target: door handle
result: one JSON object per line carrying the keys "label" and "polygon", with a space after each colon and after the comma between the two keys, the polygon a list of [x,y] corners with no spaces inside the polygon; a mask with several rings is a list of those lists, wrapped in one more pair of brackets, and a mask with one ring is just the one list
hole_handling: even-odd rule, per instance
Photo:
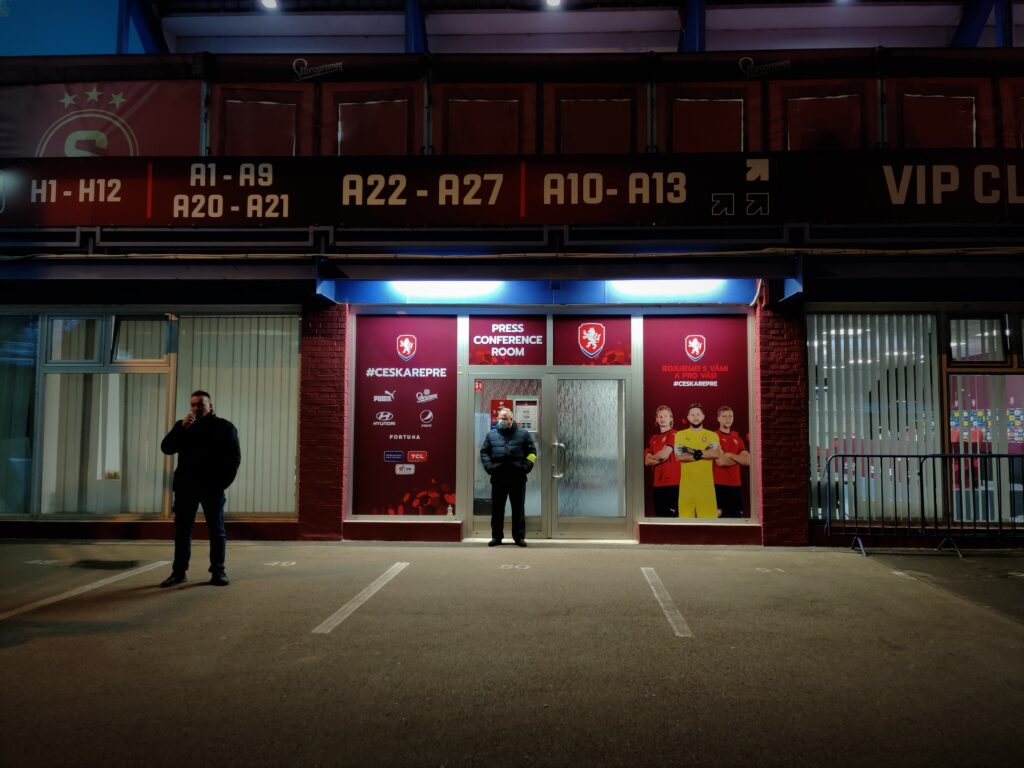
{"label": "door handle", "polygon": [[552,442],[553,452],[553,458],[552,477],[556,479],[562,478],[564,474],[564,457],[565,445],[559,442]]}

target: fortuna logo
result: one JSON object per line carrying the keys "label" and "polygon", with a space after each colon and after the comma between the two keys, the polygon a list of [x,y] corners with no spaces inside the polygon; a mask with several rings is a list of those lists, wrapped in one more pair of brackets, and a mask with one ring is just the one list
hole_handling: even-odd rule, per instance
{"label": "fortuna logo", "polygon": [[692,334],[685,337],[684,344],[685,351],[690,360],[697,362],[702,358],[706,350],[706,341],[704,335]]}
{"label": "fortuna logo", "polygon": [[415,335],[403,334],[396,337],[396,347],[398,355],[405,361],[410,360],[415,354],[417,350],[417,340]]}
{"label": "fortuna logo", "polygon": [[383,395],[374,395],[373,400],[375,402],[393,402],[395,399],[397,390],[393,391],[385,390]]}
{"label": "fortuna logo", "polygon": [[590,358],[596,357],[603,349],[605,345],[605,326],[601,323],[592,322],[581,324],[578,328],[578,343],[581,350],[584,354]]}
{"label": "fortuna logo", "polygon": [[424,403],[436,400],[438,399],[438,393],[432,393],[429,389],[425,389],[422,391],[416,393],[416,399],[417,403]]}

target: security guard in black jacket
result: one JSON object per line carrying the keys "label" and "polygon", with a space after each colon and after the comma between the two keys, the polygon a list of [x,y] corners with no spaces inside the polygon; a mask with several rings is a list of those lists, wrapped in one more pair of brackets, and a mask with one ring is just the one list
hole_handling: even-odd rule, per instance
{"label": "security guard in black jacket", "polygon": [[528,474],[532,469],[536,460],[536,446],[528,431],[517,426],[510,409],[502,408],[498,411],[497,427],[487,434],[480,450],[482,464],[491,479],[492,489],[491,525],[492,535],[489,546],[502,544],[505,501],[509,499],[512,511],[512,534],[516,545],[525,547],[525,488]]}
{"label": "security guard in black jacket", "polygon": [[170,430],[161,443],[161,450],[168,455],[179,454],[173,481],[175,529],[175,552],[171,575],[161,583],[161,587],[172,587],[185,581],[191,553],[191,535],[198,507],[202,506],[209,534],[211,584],[224,587],[229,583],[225,572],[226,536],[224,521],[225,490],[234,480],[240,464],[240,446],[237,431],[232,423],[215,415],[209,393],[199,390],[192,394],[189,413]]}

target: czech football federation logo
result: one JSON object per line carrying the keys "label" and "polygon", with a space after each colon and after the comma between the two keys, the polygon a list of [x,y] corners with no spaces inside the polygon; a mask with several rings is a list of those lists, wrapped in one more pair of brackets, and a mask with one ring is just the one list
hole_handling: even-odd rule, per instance
{"label": "czech football federation logo", "polygon": [[405,361],[410,360],[415,354],[417,350],[417,340],[415,335],[404,334],[397,336],[396,343],[397,354]]}
{"label": "czech football federation logo", "polygon": [[590,358],[596,357],[604,348],[606,336],[605,331],[605,326],[601,323],[593,323],[583,323],[578,328],[578,341],[581,351]]}
{"label": "czech football federation logo", "polygon": [[692,334],[685,337],[684,344],[685,351],[690,360],[697,362],[702,358],[706,350],[706,341],[704,335]]}

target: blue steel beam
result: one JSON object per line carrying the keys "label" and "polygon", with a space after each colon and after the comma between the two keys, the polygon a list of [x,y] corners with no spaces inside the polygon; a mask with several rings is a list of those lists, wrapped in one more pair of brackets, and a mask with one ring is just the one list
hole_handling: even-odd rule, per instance
{"label": "blue steel beam", "polygon": [[425,18],[420,5],[420,0],[405,0],[405,53],[422,54],[429,53],[425,25]]}
{"label": "blue steel beam", "polygon": [[1013,48],[1013,29],[1014,25],[1013,14],[1013,0],[996,0],[995,5],[995,14],[996,46],[1003,48]]}
{"label": "blue steel beam", "polygon": [[123,55],[128,53],[130,36],[130,17],[129,0],[119,0],[118,5],[116,44],[116,54]]}
{"label": "blue steel beam", "polygon": [[954,48],[977,48],[982,33],[986,25],[996,0],[967,0],[964,5],[960,21],[953,35],[950,46]]}
{"label": "blue steel beam", "polygon": [[678,52],[683,53],[705,51],[706,43],[706,0],[685,0],[685,6],[679,10],[683,25],[679,36]]}
{"label": "blue steel beam", "polygon": [[152,4],[146,0],[128,0],[131,13],[131,17],[146,54],[166,54],[170,52],[162,30],[162,26],[153,11]]}
{"label": "blue steel beam", "polygon": [[118,22],[116,52],[121,55],[129,53],[130,43],[130,32],[133,24],[142,44],[144,53],[149,54],[167,54],[169,50],[162,32],[160,24],[154,14],[150,3],[145,0],[118,0]]}

